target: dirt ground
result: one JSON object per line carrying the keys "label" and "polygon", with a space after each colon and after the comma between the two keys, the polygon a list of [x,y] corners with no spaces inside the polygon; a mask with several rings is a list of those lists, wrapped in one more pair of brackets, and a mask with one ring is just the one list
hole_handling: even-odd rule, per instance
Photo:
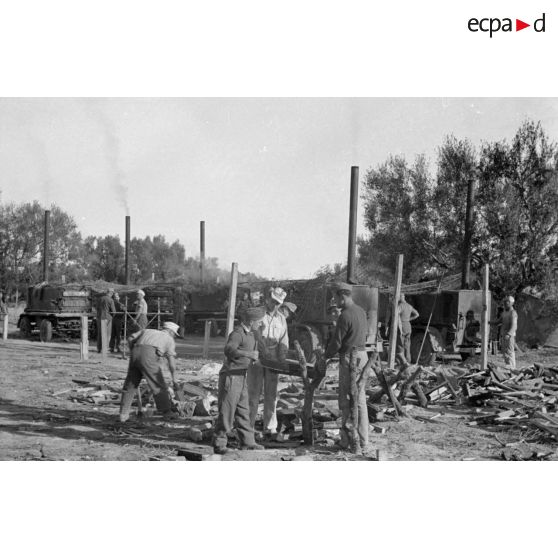
{"label": "dirt ground", "polygon": [[[18,339],[15,332],[7,342],[0,342],[0,460],[135,460],[166,459],[176,456],[178,449],[200,449],[200,444],[188,441],[185,435],[186,429],[195,424],[207,422],[207,418],[197,417],[166,422],[154,415],[140,419],[134,418],[123,428],[116,423],[118,410],[117,401],[101,405],[68,399],[69,392],[88,381],[107,387],[121,388],[128,362],[110,353],[104,363],[92,347],[87,362],[80,362],[79,345],[75,341],[45,343]],[[527,435],[519,426],[467,426],[474,415],[474,409],[464,406],[432,405],[425,409],[407,405],[409,418],[389,419],[375,424],[388,430],[383,434],[370,432],[372,450],[380,450],[387,460],[487,460],[500,459],[505,444],[528,445],[529,449],[548,454],[556,450],[556,441],[539,436],[521,442]],[[224,456],[222,460],[289,460],[293,459],[332,460],[370,459],[376,455],[374,451],[364,457],[355,457],[346,452],[318,445],[309,450],[302,449],[301,444],[292,440],[261,451],[244,452],[235,450]],[[186,381],[199,380],[199,371],[205,363],[221,361],[223,338],[212,339],[209,361],[201,360],[201,338],[190,337],[178,344],[178,379]],[[558,363],[558,350],[542,349],[519,354],[518,366],[534,362]]]}

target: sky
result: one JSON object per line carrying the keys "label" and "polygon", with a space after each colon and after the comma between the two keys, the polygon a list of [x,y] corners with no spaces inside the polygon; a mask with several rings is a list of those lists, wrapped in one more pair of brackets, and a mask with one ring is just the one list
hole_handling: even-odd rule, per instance
{"label": "sky", "polygon": [[[525,118],[540,120],[551,139],[558,140],[558,99],[468,98],[78,98],[4,98],[0,100],[0,186],[2,203],[37,200],[46,207],[55,203],[74,217],[82,235],[118,235],[124,239],[125,214],[131,216],[131,236],[164,235],[169,242],[178,240],[185,246],[187,256],[199,256],[199,221],[206,221],[206,256],[217,257],[223,269],[238,261],[240,270],[278,279],[311,277],[323,265],[346,261],[351,166],[359,166],[361,186],[367,170],[385,161],[390,154],[404,155],[410,162],[420,153],[434,162],[437,148],[448,133],[474,142],[510,139]],[[358,233],[364,234],[361,199]]]}

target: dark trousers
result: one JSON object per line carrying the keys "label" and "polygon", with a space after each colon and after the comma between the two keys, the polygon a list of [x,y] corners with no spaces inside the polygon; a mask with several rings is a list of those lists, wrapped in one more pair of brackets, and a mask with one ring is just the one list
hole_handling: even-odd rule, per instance
{"label": "dark trousers", "polygon": [[250,423],[248,390],[247,385],[246,370],[236,370],[232,372],[228,371],[221,371],[219,378],[219,392],[218,397],[219,409],[219,413],[215,428],[214,441],[214,446],[220,448],[226,447],[227,443],[227,434],[231,432],[234,427],[236,418],[236,426],[241,445],[250,445],[254,444],[254,431]]}
{"label": "dark trousers", "polygon": [[146,379],[148,385],[154,396],[156,407],[161,413],[170,410],[171,406],[167,385],[163,377],[160,357],[157,356],[155,348],[147,345],[140,345],[133,347],[130,358],[127,376],[124,383],[120,408],[120,415],[127,416],[130,411],[134,396],[143,377]]}
{"label": "dark trousers", "polygon": [[[102,348],[101,324],[101,318],[97,318],[97,348],[98,352],[101,352]],[[107,319],[106,317],[107,323],[107,338],[110,338],[111,334],[112,326],[112,317],[108,317]]]}
{"label": "dark trousers", "polygon": [[406,365],[411,364],[411,353],[410,349],[411,343],[411,333],[402,333],[399,329],[397,333],[396,348],[396,359],[400,365]]}
{"label": "dark trousers", "polygon": [[122,339],[122,324],[123,324],[122,320],[116,318],[112,320],[111,336],[109,346],[110,349],[120,351],[120,347]]}

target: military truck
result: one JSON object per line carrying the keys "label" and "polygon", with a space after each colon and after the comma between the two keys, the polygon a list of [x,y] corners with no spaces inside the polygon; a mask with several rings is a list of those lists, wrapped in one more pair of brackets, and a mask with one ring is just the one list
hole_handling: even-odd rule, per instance
{"label": "military truck", "polygon": [[[406,300],[419,312],[419,317],[412,322],[411,347],[412,363],[416,362],[420,352],[420,364],[432,364],[439,355],[460,357],[465,359],[474,354],[480,354],[480,342],[472,342],[465,338],[467,312],[472,311],[479,328],[483,309],[483,292],[479,290],[443,290],[438,293],[434,292],[405,292]],[[389,298],[390,292],[385,289],[380,293],[378,315],[382,326],[390,321],[391,312]],[[495,307],[490,296],[488,312],[492,321]],[[381,327],[381,333],[386,336],[385,327]],[[429,319],[428,331],[425,336]]]}
{"label": "military truck", "polygon": [[22,336],[28,338],[38,331],[41,341],[46,342],[50,341],[54,334],[68,337],[78,337],[80,333],[80,318],[85,315],[89,320],[90,335],[94,336],[96,331],[94,321],[93,300],[94,294],[90,287],[66,285],[51,285],[43,283],[27,289],[27,306],[18,319],[18,326]]}
{"label": "military truck", "polygon": [[[28,288],[26,308],[19,318],[18,325],[22,336],[28,338],[38,332],[41,341],[48,342],[56,335],[62,337],[79,337],[81,333],[80,317],[87,316],[90,337],[95,339],[97,330],[96,317],[96,310],[99,298],[106,292],[107,285],[88,284],[84,285],[51,285],[44,283]],[[144,286],[136,287],[117,285],[110,285],[119,293],[121,302],[128,307],[127,331],[133,330],[134,326],[135,303],[137,299],[137,291],[140,287],[145,293],[145,299],[148,306],[148,327],[159,329],[164,321],[172,320],[184,329],[184,316],[185,294],[181,285],[169,284],[152,284]]]}

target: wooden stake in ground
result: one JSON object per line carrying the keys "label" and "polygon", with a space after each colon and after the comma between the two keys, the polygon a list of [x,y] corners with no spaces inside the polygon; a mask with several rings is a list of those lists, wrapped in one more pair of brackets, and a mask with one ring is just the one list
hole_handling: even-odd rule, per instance
{"label": "wooden stake in ground", "polygon": [[107,355],[109,342],[108,335],[108,319],[100,319],[101,337],[101,355],[102,359],[105,359]]}
{"label": "wooden stake in ground", "polygon": [[88,360],[89,343],[89,339],[88,316],[81,316],[80,319],[81,336],[80,345],[80,360],[84,361]]}
{"label": "wooden stake in ground", "polygon": [[209,346],[210,336],[211,332],[212,320],[205,320],[204,337],[202,357],[204,359],[208,359],[209,355]]}
{"label": "wooden stake in ground", "polygon": [[3,339],[4,341],[8,340],[9,317],[9,316],[6,312],[3,318]]}
{"label": "wooden stake in ground", "polygon": [[481,345],[481,370],[486,370],[488,363],[488,347],[490,334],[489,317],[490,306],[489,295],[489,265],[485,264],[483,272],[483,305],[482,312],[481,335],[482,342]]}
{"label": "wooden stake in ground", "polygon": [[233,329],[234,325],[234,321],[236,306],[236,298],[238,279],[238,263],[232,263],[231,274],[231,281],[229,297],[229,302],[227,320],[226,334],[225,338],[228,338]]}
{"label": "wooden stake in ground", "polygon": [[401,290],[403,263],[403,255],[399,254],[397,262],[396,275],[396,281],[393,293],[392,309],[389,346],[389,351],[388,368],[393,369],[395,366],[395,359],[397,340],[399,319],[398,312],[398,307]]}

